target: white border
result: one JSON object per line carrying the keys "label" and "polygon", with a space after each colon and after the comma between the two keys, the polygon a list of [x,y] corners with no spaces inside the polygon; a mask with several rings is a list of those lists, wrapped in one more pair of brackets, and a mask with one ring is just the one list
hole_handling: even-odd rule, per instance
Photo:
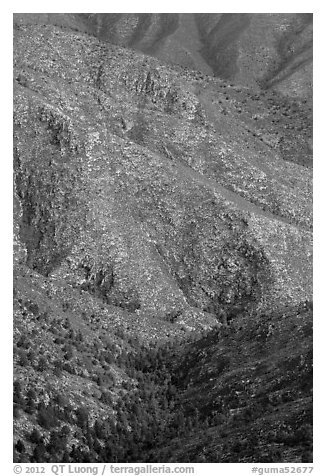
{"label": "white border", "polygon": [[[326,131],[325,110],[326,80],[324,67],[326,60],[325,49],[326,43],[324,35],[326,28],[324,6],[322,2],[284,1],[263,2],[253,1],[229,1],[219,5],[216,1],[202,1],[194,3],[167,0],[161,3],[152,1],[122,2],[109,3],[101,1],[83,2],[60,1],[51,4],[51,12],[104,12],[108,10],[114,12],[192,12],[196,13],[221,11],[224,7],[227,13],[247,12],[280,13],[294,13],[314,12],[314,150],[314,221],[315,225],[314,242],[314,359],[315,366],[314,380],[314,475],[325,475],[325,400],[326,396],[324,387],[325,369],[322,351],[325,347],[326,334],[323,297],[325,293],[326,280],[324,271],[326,242],[324,229],[326,201],[323,193],[325,189],[325,152],[326,146],[324,138]],[[12,13],[27,13],[46,12],[46,4],[36,1],[30,2],[14,1],[3,10],[1,16],[1,92],[2,118],[1,129],[1,166],[0,203],[2,232],[1,237],[1,255],[0,286],[2,302],[1,312],[0,353],[2,390],[1,391],[1,426],[0,435],[1,463],[5,464],[2,474],[12,474],[12,288],[12,128]],[[196,474],[232,474],[250,474],[250,469],[253,465],[229,463],[230,464],[212,464],[196,465]],[[259,464],[260,467],[285,465]]]}

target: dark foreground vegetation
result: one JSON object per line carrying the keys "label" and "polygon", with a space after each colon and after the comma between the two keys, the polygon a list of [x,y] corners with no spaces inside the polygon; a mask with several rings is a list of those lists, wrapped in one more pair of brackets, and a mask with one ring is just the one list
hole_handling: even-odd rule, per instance
{"label": "dark foreground vegetation", "polygon": [[[64,358],[52,361],[41,355],[40,349],[30,349],[28,335],[22,334],[15,347],[22,367],[33,366],[36,373],[46,375],[49,383],[47,401],[36,384],[23,387],[18,378],[14,383],[14,418],[18,424],[27,417],[32,424],[15,444],[14,457],[16,462],[147,462],[173,461],[194,462],[272,462],[287,461],[310,462],[312,458],[312,396],[311,305],[306,303],[300,306],[261,316],[246,316],[233,321],[226,327],[166,343],[145,345],[135,338],[119,333],[129,350],[125,351],[100,340],[93,340],[93,356],[88,365],[88,380],[94,380],[98,391],[93,397],[95,404],[101,407],[101,414],[86,404],[79,405],[57,388],[62,388],[66,380],[81,372],[81,359],[87,359],[87,347],[82,332],[75,333],[68,320],[51,324],[56,342],[64,351]],[[124,376],[123,381],[117,382],[115,368]],[[33,307],[37,319],[42,318]]]}

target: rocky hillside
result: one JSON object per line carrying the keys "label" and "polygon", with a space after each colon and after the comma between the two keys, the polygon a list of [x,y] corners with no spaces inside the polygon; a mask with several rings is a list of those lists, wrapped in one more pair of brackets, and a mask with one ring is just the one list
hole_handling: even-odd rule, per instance
{"label": "rocky hillside", "polygon": [[[169,453],[165,443],[173,435],[181,441],[184,435],[173,430],[185,416],[181,395],[188,401],[188,390],[196,396],[203,383],[194,381],[190,391],[174,361],[186,362],[198,346],[207,346],[209,355],[221,353],[215,329],[244,319],[256,337],[260,317],[271,314],[283,339],[288,333],[289,320],[278,309],[287,306],[308,322],[310,314],[305,306],[312,296],[312,113],[308,95],[292,99],[269,87],[260,93],[244,80],[236,86],[223,79],[161,61],[159,41],[143,54],[116,44],[130,34],[130,16],[100,16],[42,14],[16,16],[14,28],[14,116],[15,356],[15,459],[22,461],[59,461],[67,461],[152,459],[149,441],[159,433],[162,455],[179,459],[180,454]],[[157,21],[163,37],[197,26],[199,41],[203,42],[205,18],[187,18],[191,26],[169,16],[164,24],[163,15]],[[287,344],[290,353],[298,345],[309,374],[309,332],[301,342],[301,328],[295,320],[293,340]],[[147,44],[143,35],[151,15],[138,15],[131,46]],[[130,438],[128,416],[137,406],[145,430]],[[311,422],[292,406],[288,413],[297,417],[296,430]],[[280,451],[281,458],[301,458],[302,444],[295,452]],[[312,401],[305,388],[298,406],[308,409]],[[226,448],[220,460],[238,461],[235,451]],[[118,31],[124,23],[127,33],[114,40],[107,33]],[[283,378],[283,367],[272,367],[272,380]],[[103,418],[109,420],[96,437],[91,433]],[[233,331],[245,347],[249,333]],[[277,339],[273,337],[267,360],[277,350]],[[294,375],[303,373],[294,353]],[[212,331],[217,348],[202,336]],[[296,378],[285,383],[294,394]],[[226,383],[215,374],[219,391]],[[259,411],[252,414],[253,423],[259,425]],[[131,444],[129,453],[123,452],[127,439]],[[66,441],[61,450],[55,449],[59,440]],[[206,422],[214,431],[215,419]],[[129,391],[134,395],[133,400],[125,400]],[[203,443],[208,430],[203,425]],[[216,458],[209,448],[210,462]],[[210,364],[203,360],[202,371]],[[247,374],[241,365],[237,372]],[[57,400],[64,393],[65,403]],[[173,31],[171,21],[179,26]]]}
{"label": "rocky hillside", "polygon": [[106,14],[30,14],[16,15],[15,22],[46,23],[86,32],[106,42],[128,47],[156,57],[163,61],[197,70],[203,73],[247,86],[280,91],[291,96],[312,97],[312,46],[313,14],[307,13],[303,14],[215,13],[203,14],[177,13],[153,14],[149,13],[135,14]]}

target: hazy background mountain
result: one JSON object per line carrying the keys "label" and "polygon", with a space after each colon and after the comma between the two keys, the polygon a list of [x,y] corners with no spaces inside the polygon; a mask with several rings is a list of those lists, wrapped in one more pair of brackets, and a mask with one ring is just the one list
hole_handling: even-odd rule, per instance
{"label": "hazy background mountain", "polygon": [[200,71],[205,74],[210,75],[250,87],[261,87],[265,89],[274,89],[290,95],[305,97],[312,95],[312,48],[313,14],[308,13],[304,14],[214,13],[199,14],[183,13],[174,13],[156,14],[149,13],[135,14],[25,14],[16,16],[16,22],[48,23],[87,32],[103,41],[135,49],[170,63],[176,64]]}

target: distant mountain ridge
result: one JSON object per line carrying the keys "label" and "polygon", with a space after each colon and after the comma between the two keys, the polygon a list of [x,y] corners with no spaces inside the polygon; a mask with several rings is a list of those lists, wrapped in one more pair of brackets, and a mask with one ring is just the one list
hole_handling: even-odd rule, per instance
{"label": "distant mountain ridge", "polygon": [[312,41],[313,15],[309,13],[303,14],[217,13],[201,14],[181,13],[103,14],[31,14],[15,15],[15,22],[47,23],[72,28],[89,33],[104,41],[135,49],[154,56],[169,63],[177,64],[245,86],[268,89],[272,88],[290,96],[312,97]]}

